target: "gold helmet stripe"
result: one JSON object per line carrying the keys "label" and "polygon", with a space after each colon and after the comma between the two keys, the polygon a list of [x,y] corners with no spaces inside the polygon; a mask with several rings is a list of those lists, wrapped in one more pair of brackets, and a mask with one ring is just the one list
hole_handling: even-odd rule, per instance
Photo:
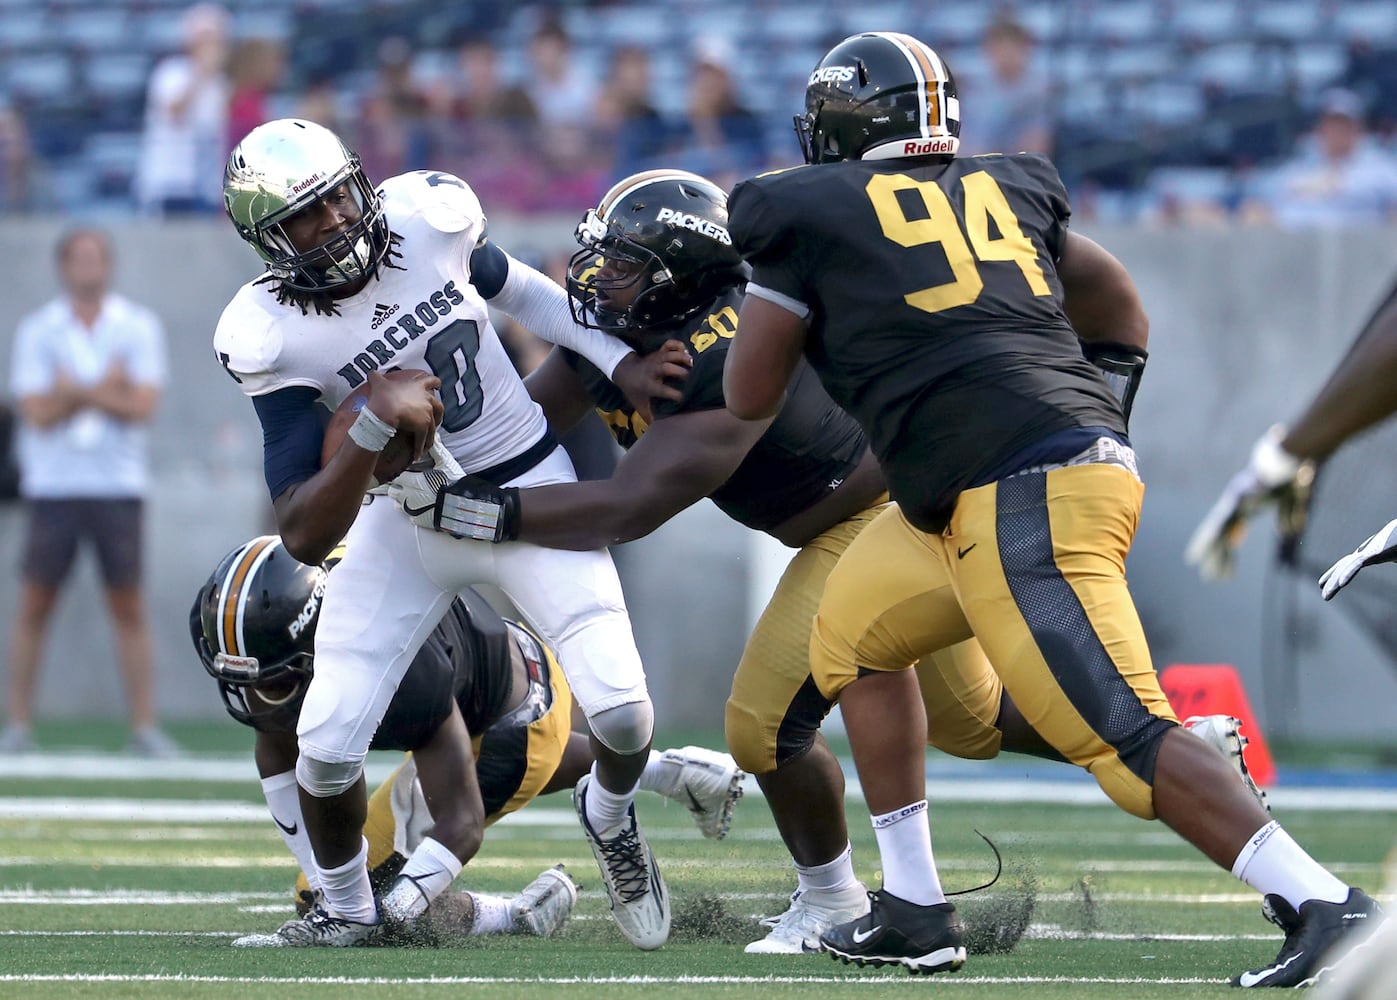
{"label": "gold helmet stripe", "polygon": [[257,537],[246,544],[227,572],[221,585],[218,612],[220,624],[220,652],[237,656],[244,655],[244,590],[260,566],[282,544],[278,536]]}
{"label": "gold helmet stripe", "polygon": [[933,137],[949,134],[948,110],[945,106],[943,85],[946,81],[947,75],[943,64],[935,52],[923,42],[903,33],[887,32],[881,34],[899,48],[907,59],[922,86],[921,95],[921,125],[923,137],[929,139]]}
{"label": "gold helmet stripe", "polygon": [[614,207],[635,191],[651,183],[668,180],[685,180],[711,186],[711,182],[700,176],[690,172],[672,168],[660,168],[637,173],[618,182],[603,196],[596,212],[604,220],[608,218],[609,214]]}

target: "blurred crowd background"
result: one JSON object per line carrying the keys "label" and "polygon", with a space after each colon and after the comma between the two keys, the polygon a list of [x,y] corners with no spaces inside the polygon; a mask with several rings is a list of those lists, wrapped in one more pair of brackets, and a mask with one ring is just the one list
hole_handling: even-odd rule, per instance
{"label": "blurred crowd background", "polygon": [[238,0],[190,8],[187,0],[0,0],[0,209],[7,213],[173,214],[217,212],[221,161],[238,138],[264,119],[298,114],[339,130],[360,150],[374,179],[428,166],[465,175],[491,212],[581,211],[617,178],[654,164],[689,168],[725,184],[799,156],[789,128],[811,68],[826,48],[854,30],[906,30],[938,48],[957,76],[965,112],[964,141],[968,152],[1024,149],[1052,154],[1070,188],[1079,217],[1107,222],[1343,225],[1387,220],[1397,206],[1397,5],[1387,0],[1037,0],[1001,4],[921,0],[591,0],[551,4],[445,3],[416,0]]}

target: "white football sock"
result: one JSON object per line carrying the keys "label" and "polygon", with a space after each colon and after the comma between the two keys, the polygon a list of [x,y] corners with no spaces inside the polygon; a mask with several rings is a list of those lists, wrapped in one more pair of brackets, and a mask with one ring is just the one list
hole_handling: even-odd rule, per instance
{"label": "white football sock", "polygon": [[470,935],[474,936],[510,933],[513,929],[513,923],[510,912],[510,902],[509,898],[470,892],[474,905],[474,917]]}
{"label": "white football sock", "polygon": [[1306,900],[1315,899],[1338,903],[1348,899],[1350,888],[1325,869],[1306,852],[1273,820],[1262,827],[1248,840],[1232,867],[1233,875],[1262,894],[1278,894],[1297,910]]}
{"label": "white football sock", "polygon": [[356,856],[344,865],[329,869],[317,867],[320,884],[324,893],[326,909],[336,915],[355,922],[371,924],[379,922],[367,868],[368,839],[361,839],[361,849]]}
{"label": "white football sock", "polygon": [[832,861],[809,867],[795,863],[799,890],[814,892],[836,892],[859,886],[852,864],[852,846],[847,844],[845,849]]}
{"label": "white football sock", "polygon": [[381,900],[384,915],[398,921],[410,921],[425,912],[431,902],[455,880],[464,866],[455,854],[433,838],[427,837],[421,841],[395,880],[390,890]]}
{"label": "white football sock", "polygon": [[935,905],[946,901],[935,865],[927,811],[927,803],[924,799],[889,813],[872,817],[883,869],[883,888],[898,898],[917,905]]}
{"label": "white football sock", "polygon": [[640,777],[638,788],[645,791],[668,796],[673,784],[673,776],[669,772],[677,769],[670,765],[662,764],[662,753],[652,749],[649,754],[645,768]]}
{"label": "white football sock", "polygon": [[603,787],[597,775],[597,768],[594,762],[591,773],[592,779],[586,791],[585,804],[588,822],[597,834],[606,838],[625,821],[628,809],[634,798],[634,789],[625,793],[614,793]]}
{"label": "white football sock", "polygon": [[276,825],[286,845],[296,859],[312,890],[319,886],[318,873],[313,851],[306,831],[300,803],[299,790],[294,769],[262,780],[261,784],[266,802]]}

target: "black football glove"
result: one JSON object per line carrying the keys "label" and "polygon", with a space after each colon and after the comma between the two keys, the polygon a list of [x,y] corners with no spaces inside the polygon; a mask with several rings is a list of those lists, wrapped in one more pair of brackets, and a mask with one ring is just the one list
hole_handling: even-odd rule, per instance
{"label": "black football glove", "polygon": [[1101,371],[1108,385],[1119,401],[1128,427],[1134,400],[1143,374],[1148,355],[1144,349],[1119,343],[1100,341],[1096,342],[1082,341],[1082,348],[1084,356]]}
{"label": "black football glove", "polygon": [[501,488],[477,476],[467,475],[450,483],[437,492],[432,527],[455,537],[498,542],[514,541],[518,536],[520,513],[519,492],[517,488]]}

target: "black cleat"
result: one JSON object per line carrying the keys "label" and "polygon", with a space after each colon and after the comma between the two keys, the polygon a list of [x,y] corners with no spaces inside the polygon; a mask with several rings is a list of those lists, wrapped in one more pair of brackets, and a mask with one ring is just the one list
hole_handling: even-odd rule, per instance
{"label": "black cleat", "polygon": [[1320,982],[1348,956],[1349,948],[1384,919],[1382,908],[1364,892],[1354,888],[1343,904],[1311,899],[1302,904],[1298,912],[1282,897],[1272,894],[1264,897],[1263,914],[1285,932],[1285,940],[1275,960],[1267,967],[1242,973],[1231,981],[1232,985],[1244,988],[1269,987],[1307,987]]}
{"label": "black cleat", "polygon": [[869,893],[870,908],[868,913],[852,921],[835,926],[820,936],[820,947],[835,959],[860,965],[901,965],[916,975],[959,970],[966,958],[962,926],[953,904],[949,902],[925,906],[910,903],[882,890]]}

